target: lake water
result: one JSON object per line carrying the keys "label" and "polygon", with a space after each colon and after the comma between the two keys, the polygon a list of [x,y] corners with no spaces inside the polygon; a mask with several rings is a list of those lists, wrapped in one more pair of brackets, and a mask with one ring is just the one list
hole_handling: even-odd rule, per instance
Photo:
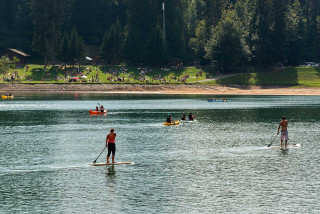
{"label": "lake water", "polygon": [[[91,95],[72,94],[68,95],[21,95],[12,100],[0,100],[0,132],[1,136],[0,153],[0,213],[122,213],[127,214],[148,213],[320,213],[320,207],[320,115],[320,96],[228,96],[229,102],[207,102],[208,96],[174,95]],[[105,146],[105,138],[110,128],[115,128],[117,150],[116,161],[133,161],[131,165],[106,166],[94,167],[87,165],[93,162]],[[266,147],[270,143],[279,146],[281,140],[275,135],[282,115],[286,115],[289,122],[289,130],[290,144],[301,144],[301,148],[293,148],[286,150]],[[174,119],[179,119],[183,113],[193,112],[198,122],[181,124],[177,126],[163,126],[162,123],[170,113]],[[88,109],[94,109],[98,102],[110,111],[107,116],[89,116]],[[96,162],[106,162],[105,151]]]}

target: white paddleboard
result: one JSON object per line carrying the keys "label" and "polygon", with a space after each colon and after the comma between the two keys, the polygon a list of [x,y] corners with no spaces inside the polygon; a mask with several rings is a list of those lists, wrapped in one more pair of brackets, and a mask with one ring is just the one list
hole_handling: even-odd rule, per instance
{"label": "white paddleboard", "polygon": [[100,166],[113,165],[117,165],[128,164],[132,164],[132,162],[117,162],[113,163],[92,163],[88,165],[93,166]]}
{"label": "white paddleboard", "polygon": [[[301,147],[301,144],[296,144],[292,145],[287,145],[287,148],[296,148]],[[281,146],[270,146],[270,148],[281,148]],[[283,148],[285,148],[285,146],[283,143]]]}

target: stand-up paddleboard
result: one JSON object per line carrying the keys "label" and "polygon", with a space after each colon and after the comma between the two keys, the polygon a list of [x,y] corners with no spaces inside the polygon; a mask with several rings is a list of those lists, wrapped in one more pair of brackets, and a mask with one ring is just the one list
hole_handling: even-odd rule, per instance
{"label": "stand-up paddleboard", "polygon": [[[287,148],[296,148],[301,147],[301,144],[295,144],[291,145],[287,145]],[[281,148],[281,146],[271,146],[268,148]],[[283,143],[283,148],[285,148],[285,146]]]}
{"label": "stand-up paddleboard", "polygon": [[92,163],[88,165],[93,166],[100,166],[113,165],[117,165],[128,164],[132,164],[132,162],[117,162],[113,163]]}

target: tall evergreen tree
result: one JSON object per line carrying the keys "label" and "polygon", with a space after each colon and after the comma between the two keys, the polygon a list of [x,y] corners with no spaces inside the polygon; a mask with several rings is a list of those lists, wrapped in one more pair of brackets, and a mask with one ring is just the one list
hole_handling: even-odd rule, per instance
{"label": "tall evergreen tree", "polygon": [[70,59],[70,63],[74,66],[76,62],[76,58],[78,54],[79,50],[78,52],[78,35],[77,31],[75,27],[72,28],[74,29],[72,29],[70,37],[68,51],[69,49],[68,58]]}
{"label": "tall evergreen tree", "polygon": [[80,71],[81,62],[85,60],[86,54],[86,45],[85,47],[84,39],[82,37],[78,35],[77,38],[77,46],[76,51],[77,49],[76,56],[77,61],[78,59],[78,65]]}
{"label": "tall evergreen tree", "polygon": [[58,54],[59,59],[61,62],[65,63],[65,65],[68,63],[70,59],[68,54],[69,52],[69,37],[66,31],[65,30],[59,49],[59,56]]}
{"label": "tall evergreen tree", "polygon": [[304,50],[305,28],[305,19],[303,18],[302,9],[299,0],[294,0],[293,4],[289,4],[285,20],[286,21],[285,26],[285,46],[286,64],[291,65],[298,65],[303,63],[304,57]]}
{"label": "tall evergreen tree", "polygon": [[202,60],[203,60],[206,53],[205,51],[205,47],[207,42],[206,35],[206,25],[205,20],[201,20],[195,30],[195,37],[191,38],[190,41],[190,45],[192,49],[194,52],[194,56],[199,59]]}
{"label": "tall evergreen tree", "polygon": [[274,46],[277,51],[274,52],[275,56],[275,61],[283,64],[285,60],[285,54],[284,50],[285,40],[285,16],[287,13],[288,4],[287,6],[287,0],[274,0],[273,4],[274,12],[274,38],[273,40]]}
{"label": "tall evergreen tree", "polygon": [[61,32],[61,27],[62,21],[61,16],[61,10],[62,0],[32,0],[32,13],[34,28],[33,45],[33,49],[43,57],[46,63],[50,61],[54,64],[54,59],[57,54],[59,50],[58,42],[60,38]]}
{"label": "tall evergreen tree", "polygon": [[157,25],[151,32],[147,41],[146,45],[148,56],[146,59],[146,63],[153,65],[161,66],[165,64],[166,64],[167,60],[168,60],[168,56],[167,56],[165,47],[163,46],[162,39],[162,33],[161,26],[159,25]]}
{"label": "tall evergreen tree", "polygon": [[44,59],[44,63],[47,63],[49,58],[47,45],[48,41],[47,35],[48,31],[48,27],[47,12],[46,8],[48,3],[49,3],[48,0],[32,0],[32,13],[34,28],[33,40],[32,47],[33,45],[33,50],[40,55]]}
{"label": "tall evergreen tree", "polygon": [[[134,64],[145,63],[145,57],[147,56],[145,47],[145,43],[147,40],[150,30],[150,28],[154,22],[154,17],[151,10],[152,6],[152,1],[138,0],[133,1],[129,0],[127,1],[128,9],[128,18],[126,28],[126,35],[125,54],[129,62]],[[160,6],[159,11],[161,10]]]}
{"label": "tall evergreen tree", "polygon": [[217,61],[218,68],[226,72],[231,72],[235,68],[239,67],[243,65],[247,62],[248,57],[250,53],[244,37],[246,34],[244,30],[241,22],[234,10],[227,10],[224,14],[217,26],[213,30],[213,34],[211,39],[206,48],[207,53],[207,57],[211,60]]}
{"label": "tall evergreen tree", "polygon": [[275,59],[275,51],[273,43],[273,4],[272,0],[257,0],[256,18],[257,21],[256,26],[257,42],[254,48],[253,48],[255,51],[255,55],[258,65],[263,66],[273,65],[276,60]]}
{"label": "tall evergreen tree", "polygon": [[[184,14],[187,10],[187,6],[183,0],[178,0],[174,1],[166,1],[166,31],[167,47],[166,47],[168,52],[171,57],[184,58],[186,57],[186,44],[190,42],[186,41],[185,42],[186,34],[187,24],[185,23]],[[153,27],[155,26],[160,22],[157,22],[152,25],[152,30],[150,31],[157,29]],[[160,4],[157,8],[161,8]]]}
{"label": "tall evergreen tree", "polygon": [[70,37],[68,50],[69,50],[68,54],[68,58],[73,66],[73,68],[77,61],[78,63],[79,68],[80,66],[81,61],[85,59],[86,47],[83,39],[78,33],[75,27],[72,30]]}
{"label": "tall evergreen tree", "polygon": [[115,23],[115,24],[111,25],[110,29],[105,33],[102,44],[100,48],[100,52],[101,58],[105,60],[107,62],[105,63],[119,64],[120,60],[122,60],[123,49],[124,39],[124,35],[122,27],[119,20]]}

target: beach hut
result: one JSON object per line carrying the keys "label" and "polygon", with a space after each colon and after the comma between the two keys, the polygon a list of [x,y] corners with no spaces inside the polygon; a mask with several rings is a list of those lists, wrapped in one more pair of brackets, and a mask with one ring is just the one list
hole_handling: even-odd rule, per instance
{"label": "beach hut", "polygon": [[0,56],[6,56],[11,60],[15,59],[13,58],[15,57],[19,59],[18,65],[25,65],[26,63],[26,58],[30,56],[30,55],[27,54],[23,52],[16,49],[8,49],[0,54],[2,55]]}

